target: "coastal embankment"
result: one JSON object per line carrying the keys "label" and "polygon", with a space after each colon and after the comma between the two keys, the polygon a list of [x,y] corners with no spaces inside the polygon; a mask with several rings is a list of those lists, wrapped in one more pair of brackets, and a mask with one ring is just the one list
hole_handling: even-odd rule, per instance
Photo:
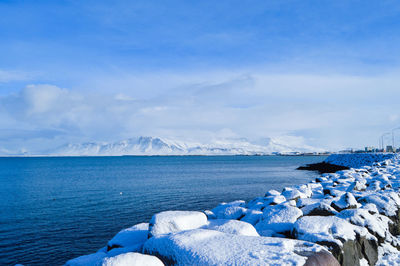
{"label": "coastal embankment", "polygon": [[272,265],[400,265],[400,157],[394,154],[335,154],[327,158],[324,163],[345,167],[349,169],[323,174],[310,183],[284,188],[281,192],[274,190],[267,191],[265,195],[247,202],[240,200],[227,203],[222,203],[213,209],[202,212],[194,211],[168,211],[155,214],[148,223],[138,224],[121,231],[97,252],[70,260],[65,265]]}

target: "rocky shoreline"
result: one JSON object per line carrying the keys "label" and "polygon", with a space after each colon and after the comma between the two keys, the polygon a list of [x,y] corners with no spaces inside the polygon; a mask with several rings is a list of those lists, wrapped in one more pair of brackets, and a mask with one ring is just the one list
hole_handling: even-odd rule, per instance
{"label": "rocky shoreline", "polygon": [[324,162],[351,169],[323,174],[308,184],[284,188],[282,192],[271,190],[263,196],[246,203],[240,200],[228,203],[222,203],[213,209],[202,212],[190,211],[169,211],[155,214],[149,222],[135,225],[120,232],[96,253],[79,257],[68,261],[65,265],[232,265],[340,265],[387,265],[400,264],[400,159],[397,155],[379,154],[349,155],[332,155]]}

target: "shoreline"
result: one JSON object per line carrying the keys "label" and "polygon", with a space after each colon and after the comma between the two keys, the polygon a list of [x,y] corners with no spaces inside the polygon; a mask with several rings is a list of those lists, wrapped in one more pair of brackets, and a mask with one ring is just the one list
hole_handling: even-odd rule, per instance
{"label": "shoreline", "polygon": [[[400,246],[400,241],[396,245],[396,236],[400,234],[400,208],[400,200],[398,193],[400,182],[396,176],[400,171],[400,162],[398,157],[393,154],[392,159],[374,163],[370,166],[364,166],[358,169],[342,170],[336,173],[326,174],[307,184],[284,189],[280,192],[271,190],[263,197],[256,198],[248,202],[238,201],[223,203],[211,210],[202,212],[186,211],[169,211],[155,214],[148,224],[143,224],[140,230],[134,227],[122,230],[110,241],[106,247],[93,254],[79,257],[68,261],[65,265],[85,265],[88,261],[93,262],[113,261],[114,259],[128,259],[126,254],[138,253],[151,259],[157,258],[166,265],[179,264],[189,258],[195,262],[198,257],[192,257],[195,252],[202,252],[207,262],[211,264],[216,262],[223,263],[228,257],[220,258],[220,252],[215,247],[205,251],[200,245],[210,245],[220,238],[229,238],[235,244],[229,247],[235,252],[235,247],[242,252],[243,263],[255,262],[249,254],[263,251],[251,246],[244,250],[242,246],[249,237],[254,241],[262,241],[265,245],[277,241],[284,246],[294,242],[305,250],[304,241],[313,247],[301,256],[296,248],[284,249],[286,255],[301,265],[310,260],[323,258],[327,261],[332,260],[332,256],[343,265],[363,265],[367,263],[373,265],[378,262],[392,262],[400,255],[393,250]],[[259,256],[258,263],[263,264],[267,258]],[[184,239],[188,242],[182,246],[177,239]],[[223,243],[219,243],[219,248],[227,252]],[[195,241],[196,237],[203,239],[201,243]],[[347,158],[357,158],[348,154]],[[129,241],[137,243],[132,245]],[[217,239],[213,234],[218,234]],[[282,259],[279,263],[285,263]]]}

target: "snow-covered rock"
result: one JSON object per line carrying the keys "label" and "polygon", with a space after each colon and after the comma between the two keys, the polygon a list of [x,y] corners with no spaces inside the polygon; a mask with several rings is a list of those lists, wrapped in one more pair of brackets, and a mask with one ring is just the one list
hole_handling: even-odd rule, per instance
{"label": "snow-covered rock", "polygon": [[344,241],[351,240],[355,240],[357,234],[361,236],[367,236],[371,238],[374,236],[370,236],[366,228],[354,225],[345,220],[335,216],[304,216],[295,222],[294,227],[294,233],[296,238],[307,241],[314,242],[330,242],[335,243],[340,246],[342,245]]}
{"label": "snow-covered rock", "polygon": [[307,195],[304,193],[303,193],[296,189],[286,187],[286,188],[283,189],[282,194],[287,200],[297,200],[301,198],[307,198]]}
{"label": "snow-covered rock", "polygon": [[204,229],[214,230],[226,233],[249,236],[259,236],[259,235],[254,227],[249,223],[241,221],[236,220],[224,219],[218,219],[214,220],[210,220],[208,224],[207,225],[202,227]]}
{"label": "snow-covered rock", "polygon": [[[269,230],[279,233],[284,233],[289,232],[292,230],[294,222],[301,216],[303,215],[302,211],[296,207],[289,206],[281,204],[282,205],[277,205],[268,207],[264,209],[262,218],[256,225],[257,232],[261,235],[267,235],[271,232]],[[267,230],[267,233],[263,232]]]}
{"label": "snow-covered rock", "polygon": [[149,237],[163,234],[167,234],[181,231],[186,230],[195,229],[205,225],[207,225],[207,218],[205,214],[201,212],[193,211],[167,211],[159,213],[153,215],[150,221],[149,228]]}
{"label": "snow-covered rock", "polygon": [[238,200],[228,203],[222,203],[218,206],[211,210],[216,216],[219,219],[238,219],[245,215],[247,210],[247,209],[243,207],[246,205],[244,200]]}
{"label": "snow-covered rock", "polygon": [[326,163],[343,166],[355,168],[358,168],[364,166],[369,166],[377,162],[381,162],[385,160],[394,158],[397,154],[387,153],[363,153],[357,154],[352,153],[348,154],[332,154],[326,159],[325,160]]}
{"label": "snow-covered rock", "polygon": [[358,208],[360,205],[356,200],[353,194],[349,192],[343,194],[339,199],[332,201],[331,206],[338,211],[340,211],[346,209],[351,209]]}
{"label": "snow-covered rock", "polygon": [[336,215],[338,212],[328,204],[323,202],[316,202],[318,203],[311,204],[306,206],[301,209],[303,213],[304,216],[329,216]]}
{"label": "snow-covered rock", "polygon": [[88,254],[90,255],[85,255],[72,259],[66,262],[65,266],[101,266],[103,262],[103,259],[107,257],[107,254],[103,252],[96,252],[98,253]]}
{"label": "snow-covered rock", "polygon": [[257,224],[260,220],[263,214],[263,212],[262,211],[254,210],[248,210],[247,209],[246,214],[241,220],[242,221],[249,223],[253,225]]}
{"label": "snow-covered rock", "polygon": [[164,266],[163,262],[158,258],[154,256],[137,253],[131,252],[127,253],[125,253],[114,257],[106,258],[103,261],[102,266]]}
{"label": "snow-covered rock", "polygon": [[137,251],[141,250],[142,246],[147,239],[148,235],[149,223],[142,223],[133,226],[129,228],[122,230],[111,239],[107,244],[107,249],[108,251],[115,248],[132,247],[132,251],[137,250]]}
{"label": "snow-covered rock", "polygon": [[171,264],[178,265],[304,265],[309,255],[311,255],[324,249],[320,245],[296,240],[277,238],[246,236],[229,234],[211,230],[197,229],[196,230],[186,231],[174,234],[153,237],[146,242],[144,246],[144,252],[148,254],[156,255]]}

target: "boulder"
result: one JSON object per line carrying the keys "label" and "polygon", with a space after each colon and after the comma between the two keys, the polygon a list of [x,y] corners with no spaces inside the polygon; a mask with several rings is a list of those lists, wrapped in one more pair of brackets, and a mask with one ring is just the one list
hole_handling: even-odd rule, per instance
{"label": "boulder", "polygon": [[286,187],[286,188],[283,189],[282,194],[287,200],[297,200],[301,198],[307,198],[307,195],[303,193],[296,189]]}
{"label": "boulder", "polygon": [[358,208],[360,205],[357,201],[352,193],[348,192],[344,194],[343,194],[338,200],[332,201],[331,206],[338,211],[341,211],[345,209],[351,209]]}
{"label": "boulder", "polygon": [[103,261],[103,259],[107,257],[107,254],[103,252],[92,253],[94,254],[84,255],[70,260],[65,263],[65,266],[101,266]]}
{"label": "boulder", "polygon": [[354,225],[345,220],[335,216],[304,216],[297,221],[294,225],[294,236],[298,239],[304,240],[320,244],[326,246],[342,265],[350,266],[351,265],[360,265],[360,260],[364,258],[368,261],[375,263],[377,259],[378,251],[378,242],[376,238],[368,232],[368,230],[362,227]]}
{"label": "boulder", "polygon": [[264,237],[244,236],[224,233],[216,231],[200,229],[185,231],[168,235],[162,235],[156,236],[148,240],[144,246],[144,252],[159,257],[166,265],[304,265],[309,257],[318,252],[325,249],[319,245],[298,240]]}
{"label": "boulder", "polygon": [[309,205],[306,206],[301,209],[303,213],[304,216],[329,216],[336,215],[338,212],[328,204],[323,202],[320,202],[316,203]]}
{"label": "boulder", "polygon": [[241,200],[240,200],[228,203],[223,203],[211,210],[216,216],[216,218],[221,219],[239,219],[245,215],[247,209],[245,207],[244,209],[245,203],[245,202]]}
{"label": "boulder", "polygon": [[339,262],[337,260],[330,252],[324,250],[316,253],[315,253],[308,257],[308,258],[304,266],[340,266]]}
{"label": "boulder", "polygon": [[299,208],[280,204],[280,205],[271,206],[264,209],[263,215],[260,221],[256,225],[257,232],[261,235],[264,235],[263,231],[267,230],[268,235],[270,230],[280,233],[289,234],[293,227],[293,223],[301,216],[303,215],[302,211]]}
{"label": "boulder", "polygon": [[147,239],[148,235],[149,223],[142,223],[133,226],[129,228],[122,230],[113,237],[107,244],[107,251],[117,248],[135,247],[136,248],[130,251],[137,251],[141,250],[142,246]]}
{"label": "boulder", "polygon": [[159,213],[155,214],[152,218],[149,225],[149,237],[162,234],[167,234],[181,231],[186,230],[194,229],[198,228],[207,224],[207,216],[203,212],[191,211],[166,211]]}
{"label": "boulder", "polygon": [[204,229],[214,230],[226,233],[239,235],[254,236],[259,236],[259,235],[254,227],[250,224],[246,222],[235,220],[219,219],[215,219],[217,220],[211,220],[207,225],[202,227]]}
{"label": "boulder", "polygon": [[164,266],[163,262],[161,260],[154,256],[137,253],[131,252],[130,253],[126,253],[113,257],[104,259],[103,262],[102,266],[144,266],[142,265],[151,266]]}
{"label": "boulder", "polygon": [[337,216],[348,221],[353,224],[359,226],[367,228],[369,232],[375,236],[380,241],[378,242],[383,242],[385,238],[389,233],[389,227],[393,222],[388,217],[378,214],[379,213],[371,214],[367,209],[363,209],[349,209],[341,211]]}
{"label": "boulder", "polygon": [[252,210],[247,210],[247,211],[244,217],[239,220],[249,223],[253,225],[257,224],[260,220],[263,214],[263,212],[262,211]]}

